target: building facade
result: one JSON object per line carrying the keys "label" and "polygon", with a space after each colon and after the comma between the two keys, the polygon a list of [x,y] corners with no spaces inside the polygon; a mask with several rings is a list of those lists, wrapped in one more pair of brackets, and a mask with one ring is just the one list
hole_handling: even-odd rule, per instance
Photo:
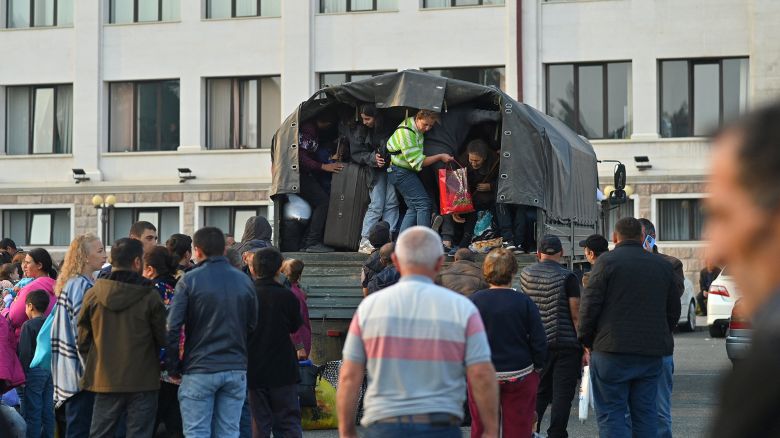
{"label": "building facade", "polygon": [[[626,213],[649,217],[657,224],[661,248],[684,259],[691,278],[702,262],[701,209],[709,148],[706,135],[741,111],[780,94],[780,45],[775,23],[780,22],[780,7],[770,0],[505,0],[163,0],[138,2],[130,0],[0,0],[0,159],[6,171],[0,179],[1,232],[25,246],[47,246],[60,253],[75,234],[102,230],[91,196],[116,194],[108,240],[125,235],[132,220],[147,219],[159,225],[161,240],[175,232],[190,233],[202,225],[216,225],[239,236],[246,216],[273,213],[267,190],[270,184],[270,140],[281,121],[320,87],[410,68],[495,86],[564,121],[592,141],[600,158],[625,162],[635,194],[631,203],[612,213],[613,220]],[[599,166],[603,188],[610,183],[611,164]],[[189,169],[194,179],[181,178],[180,169]]]}

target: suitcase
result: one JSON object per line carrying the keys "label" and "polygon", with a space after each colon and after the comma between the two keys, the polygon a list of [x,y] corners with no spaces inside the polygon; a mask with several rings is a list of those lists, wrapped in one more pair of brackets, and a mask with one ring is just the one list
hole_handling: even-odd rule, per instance
{"label": "suitcase", "polygon": [[324,235],[324,244],[339,249],[351,251],[357,251],[361,237],[361,229],[370,199],[370,186],[372,179],[371,169],[366,166],[362,166],[355,163],[347,163],[341,172],[337,173],[332,176],[330,199],[326,225]]}

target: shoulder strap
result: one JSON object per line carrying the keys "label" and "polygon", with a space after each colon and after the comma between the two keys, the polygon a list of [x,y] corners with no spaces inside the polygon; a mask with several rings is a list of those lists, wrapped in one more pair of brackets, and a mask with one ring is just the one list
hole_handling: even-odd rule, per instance
{"label": "shoulder strap", "polygon": [[[405,129],[413,133],[413,134],[417,135],[416,131],[409,127],[404,124],[402,124],[397,127],[397,129]],[[391,155],[397,155],[401,154],[401,150],[390,150],[388,147],[387,152]]]}

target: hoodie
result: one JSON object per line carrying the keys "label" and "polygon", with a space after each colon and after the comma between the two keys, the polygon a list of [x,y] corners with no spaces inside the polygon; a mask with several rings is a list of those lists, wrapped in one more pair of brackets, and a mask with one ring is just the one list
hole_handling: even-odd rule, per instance
{"label": "hoodie", "polygon": [[255,216],[248,219],[246,223],[244,233],[240,242],[233,246],[241,256],[245,252],[253,250],[272,246],[271,240],[272,236],[272,227],[266,218],[262,216]]}
{"label": "hoodie", "polygon": [[165,344],[165,308],[157,290],[149,281],[142,278],[138,273],[126,271],[113,271],[108,279],[98,279],[93,287],[85,293],[78,323],[78,350],[85,363],[80,388],[93,392],[104,393],[153,391],[159,389],[160,370],[159,351]]}

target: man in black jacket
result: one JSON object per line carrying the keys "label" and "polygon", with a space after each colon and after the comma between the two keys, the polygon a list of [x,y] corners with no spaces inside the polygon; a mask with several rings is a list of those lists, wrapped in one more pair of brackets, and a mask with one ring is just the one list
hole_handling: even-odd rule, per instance
{"label": "man in black jacket", "polygon": [[745,358],[736,365],[725,381],[721,390],[719,406],[710,434],[712,438],[768,437],[780,437],[780,348],[780,270],[777,265],[780,258],[780,147],[780,101],[748,116],[716,137],[713,149],[712,179],[709,188],[711,196],[707,199],[708,217],[706,234],[710,239],[712,255],[716,263],[726,265],[741,292],[740,306],[748,317],[752,316],[754,330],[751,350]]}
{"label": "man in black jacket", "polygon": [[179,361],[179,354],[166,354],[167,369],[172,376],[183,375],[179,396],[185,436],[215,436],[238,437],[239,421],[246,396],[247,341],[257,324],[257,301],[254,288],[248,276],[231,266],[224,256],[225,240],[223,232],[216,227],[205,227],[194,234],[193,243],[199,267],[185,274],[176,284],[175,297],[170,307],[167,322],[167,351],[178,352],[183,326],[186,332],[183,359]]}
{"label": "man in black jacket", "polygon": [[264,248],[257,251],[254,256],[254,272],[257,277],[255,285],[259,306],[258,327],[249,342],[248,386],[249,390],[249,401],[252,413],[252,423],[253,435],[270,437],[273,430],[273,435],[294,438],[302,436],[301,415],[297,394],[298,370],[296,351],[290,336],[303,324],[298,300],[292,292],[278,283],[276,279],[282,266],[283,258],[280,252],[274,248]]}
{"label": "man in black jacket", "polygon": [[547,434],[548,438],[568,438],[567,428],[571,405],[577,386],[577,382],[580,377],[583,351],[576,332],[577,320],[579,316],[580,286],[576,275],[560,265],[563,254],[562,244],[558,236],[548,235],[541,240],[537,254],[539,262],[523,269],[520,275],[522,289],[531,299],[539,309],[546,335],[548,348],[547,357],[542,370],[536,405],[538,420],[536,432],[540,432],[541,423],[548,405],[551,404],[551,419]]}
{"label": "man in black jacket", "polygon": [[[614,235],[615,249],[601,256],[591,272],[588,288],[584,290],[581,301],[578,336],[583,345],[592,351],[590,361],[595,406],[601,437],[622,437],[627,436],[656,438],[658,433],[657,392],[663,357],[672,354],[673,348],[671,332],[677,324],[680,312],[680,302],[671,265],[659,257],[644,250],[642,246],[642,227],[637,219],[628,217],[617,221]],[[630,411],[631,423],[625,420]]]}

